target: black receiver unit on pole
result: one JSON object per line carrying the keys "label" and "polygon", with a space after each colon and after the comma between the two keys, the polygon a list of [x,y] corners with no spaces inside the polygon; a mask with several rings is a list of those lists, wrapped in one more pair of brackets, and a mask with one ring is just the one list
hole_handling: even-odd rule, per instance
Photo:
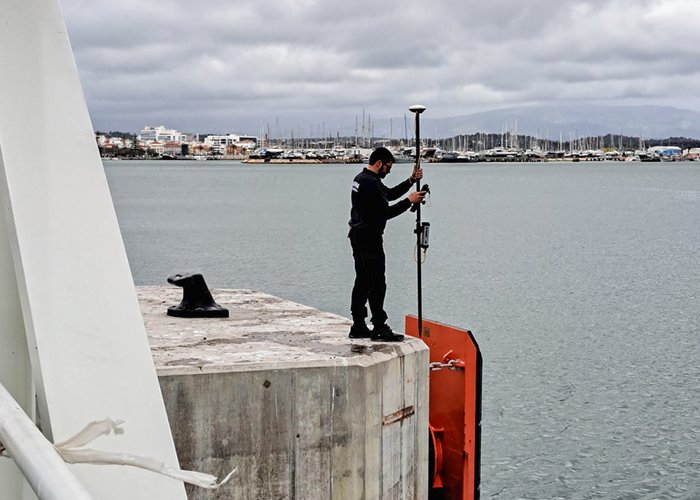
{"label": "black receiver unit on pole", "polygon": [[[417,254],[417,289],[418,311],[417,315],[418,321],[418,335],[422,338],[423,331],[422,318],[422,286],[421,263],[421,253],[423,238],[423,226],[421,222],[421,208],[419,202],[416,211],[416,228],[415,230],[417,242],[416,250]],[[420,115],[427,107],[420,105],[412,105],[409,109],[415,116],[415,138],[416,161],[415,167],[419,169],[421,160],[420,147]],[[416,191],[421,191],[420,179],[416,179]]]}

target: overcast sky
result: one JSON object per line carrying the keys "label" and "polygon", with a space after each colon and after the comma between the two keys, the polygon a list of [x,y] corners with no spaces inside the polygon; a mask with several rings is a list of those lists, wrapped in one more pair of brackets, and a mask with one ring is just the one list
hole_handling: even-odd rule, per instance
{"label": "overcast sky", "polygon": [[304,135],[323,126],[328,130],[354,128],[355,117],[361,120],[363,110],[374,118],[403,117],[409,104],[420,103],[429,107],[426,116],[437,118],[524,104],[591,101],[615,104],[660,104],[700,110],[700,0],[486,0],[478,2],[461,0],[209,0],[205,2],[135,0],[60,0],[95,128],[99,130],[139,131],[144,125],[163,125],[183,131],[257,133],[268,124],[272,131],[300,127]]}

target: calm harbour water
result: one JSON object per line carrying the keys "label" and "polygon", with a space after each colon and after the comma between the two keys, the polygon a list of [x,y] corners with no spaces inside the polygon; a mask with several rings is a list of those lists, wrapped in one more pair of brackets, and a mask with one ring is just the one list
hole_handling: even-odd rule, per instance
{"label": "calm harbour water", "polygon": [[[433,194],[422,215],[431,225],[431,245],[424,267],[424,317],[473,330],[484,357],[482,497],[504,499],[700,499],[700,163],[546,163],[542,164],[427,164],[424,172]],[[350,184],[360,165],[249,165],[232,162],[107,162],[105,166],[136,284],[165,284],[166,277],[177,272],[201,271],[211,287],[253,288],[348,317],[353,267],[347,236]],[[406,214],[389,222],[386,234],[389,324],[402,330],[403,314],[415,313],[414,215]],[[396,165],[385,183],[392,185],[409,176],[411,165]]]}

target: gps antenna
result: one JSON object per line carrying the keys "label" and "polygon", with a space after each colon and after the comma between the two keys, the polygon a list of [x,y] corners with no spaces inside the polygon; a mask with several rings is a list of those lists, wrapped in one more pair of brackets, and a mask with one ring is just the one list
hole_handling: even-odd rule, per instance
{"label": "gps antenna", "polygon": [[[422,316],[422,284],[421,261],[421,250],[423,242],[423,225],[421,222],[421,208],[419,202],[416,211],[416,227],[415,231],[417,240],[417,244],[416,248],[417,254],[417,299],[418,311],[417,315],[418,319],[418,336],[422,338],[423,331]],[[420,114],[426,110],[426,107],[422,105],[412,105],[409,109],[415,116],[415,142],[416,158],[415,169],[420,168],[420,161],[421,157],[420,150]],[[420,183],[420,179],[416,179],[416,191],[420,191],[421,187]]]}

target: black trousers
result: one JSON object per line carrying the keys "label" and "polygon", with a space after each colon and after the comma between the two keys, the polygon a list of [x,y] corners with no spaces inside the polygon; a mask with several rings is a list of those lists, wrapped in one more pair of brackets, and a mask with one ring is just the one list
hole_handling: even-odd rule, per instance
{"label": "black trousers", "polygon": [[371,322],[375,327],[383,325],[386,321],[387,317],[383,307],[386,291],[385,268],[385,255],[383,249],[383,240],[381,235],[369,237],[358,235],[351,231],[349,236],[352,248],[355,268],[355,278],[351,300],[351,312],[354,323],[363,323],[367,315],[366,303],[369,302],[369,307],[372,314]]}

